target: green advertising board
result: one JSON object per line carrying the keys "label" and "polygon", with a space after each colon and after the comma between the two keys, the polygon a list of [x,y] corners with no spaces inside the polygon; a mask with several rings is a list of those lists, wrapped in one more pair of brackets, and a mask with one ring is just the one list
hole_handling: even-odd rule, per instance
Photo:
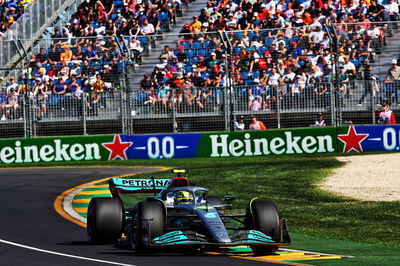
{"label": "green advertising board", "polygon": [[372,151],[376,152],[383,151],[400,151],[400,126],[396,125],[388,126],[361,126],[339,127],[320,127],[293,129],[283,129],[230,132],[167,134],[141,135],[78,136],[74,137],[35,138],[29,139],[0,139],[0,164],[79,161],[108,160],[191,158],[200,157],[212,158],[229,157],[307,154],[342,152],[344,153]]}
{"label": "green advertising board", "polygon": [[294,154],[332,153],[336,151],[337,144],[336,127],[324,127],[322,128],[312,128],[281,130],[269,130],[249,131],[229,133],[206,133],[202,134],[200,140],[197,151],[196,157],[228,157],[251,156]]}
{"label": "green advertising board", "polygon": [[109,151],[100,144],[103,143],[110,142],[113,138],[113,136],[95,136],[87,137],[81,136],[77,137],[39,138],[29,139],[11,139],[1,140],[0,145],[0,164],[21,163],[56,162],[69,161],[79,161],[84,160],[88,161],[95,160],[107,160],[109,157]]}

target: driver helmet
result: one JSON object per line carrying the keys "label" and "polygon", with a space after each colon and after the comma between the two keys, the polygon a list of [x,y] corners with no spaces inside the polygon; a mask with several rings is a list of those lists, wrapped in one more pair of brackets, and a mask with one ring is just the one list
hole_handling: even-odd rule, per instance
{"label": "driver helmet", "polygon": [[194,202],[194,200],[193,196],[190,192],[186,191],[177,191],[175,194],[175,199],[174,197],[175,204],[179,205],[180,204],[189,204]]}

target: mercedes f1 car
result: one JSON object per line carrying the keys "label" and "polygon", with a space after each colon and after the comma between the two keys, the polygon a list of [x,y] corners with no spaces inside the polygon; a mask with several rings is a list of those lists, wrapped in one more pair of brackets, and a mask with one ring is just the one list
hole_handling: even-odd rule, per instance
{"label": "mercedes f1 car", "polygon": [[[109,187],[112,197],[108,198],[104,197],[93,198],[89,203],[87,217],[87,233],[89,242],[94,244],[101,243],[123,243],[137,250],[144,250],[154,247],[181,246],[207,250],[217,247],[226,247],[244,245],[250,246],[255,253],[261,254],[274,252],[281,246],[288,246],[291,242],[285,219],[281,218],[275,204],[270,201],[256,199],[249,200],[246,213],[242,214],[226,213],[231,206],[235,196],[225,196],[224,201],[217,197],[207,195],[208,189],[192,185],[187,178],[182,176],[183,170],[173,170],[178,175],[171,179],[129,179],[113,178],[109,180]],[[124,208],[120,193],[130,193],[135,194],[154,193],[154,196],[148,196],[145,200],[140,202],[133,208]]]}

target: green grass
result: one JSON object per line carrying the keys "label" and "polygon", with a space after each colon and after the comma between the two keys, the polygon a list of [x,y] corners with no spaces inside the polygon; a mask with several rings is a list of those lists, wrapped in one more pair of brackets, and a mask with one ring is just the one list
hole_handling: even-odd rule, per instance
{"label": "green grass", "polygon": [[[293,236],[294,248],[324,252],[357,256],[353,259],[347,259],[345,264],[358,265],[362,263],[368,265],[389,265],[400,264],[400,202],[364,202],[338,196],[319,189],[318,184],[324,180],[334,169],[344,165],[331,156],[319,156],[308,155],[306,156],[282,156],[206,159],[144,160],[101,162],[102,165],[151,166],[163,166],[189,169],[189,178],[199,186],[204,186],[210,189],[209,195],[235,195],[239,198],[234,202],[238,212],[243,211],[248,200],[254,197],[259,197],[272,200],[277,204],[282,216],[287,218],[289,229]],[[343,260],[333,261],[312,262],[312,264],[335,265],[343,265]],[[172,177],[169,172],[154,173],[154,177]],[[84,163],[69,163],[69,165],[99,165],[99,162],[86,162]],[[399,263],[389,263],[394,260]]]}

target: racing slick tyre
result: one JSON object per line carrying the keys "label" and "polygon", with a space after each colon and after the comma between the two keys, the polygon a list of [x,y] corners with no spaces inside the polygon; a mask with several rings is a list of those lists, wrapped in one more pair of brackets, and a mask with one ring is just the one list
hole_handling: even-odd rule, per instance
{"label": "racing slick tyre", "polygon": [[135,214],[133,221],[133,239],[137,250],[142,250],[145,248],[149,247],[149,241],[156,237],[160,236],[165,234],[166,228],[166,210],[164,206],[160,202],[156,201],[149,201],[147,202],[141,202],[137,204]]}
{"label": "racing slick tyre", "polygon": [[[249,228],[257,230],[262,232],[271,237],[273,241],[279,242],[280,237],[279,236],[280,218],[278,210],[276,206],[273,202],[269,201],[258,200],[253,202],[252,202],[247,213],[246,223]],[[252,250],[256,255],[260,255],[272,253],[278,250],[280,248],[277,246],[251,246]]]}
{"label": "racing slick tyre", "polygon": [[88,241],[93,244],[107,244],[114,243],[121,238],[123,227],[124,220],[122,202],[118,199],[114,198],[98,197],[91,200],[88,207],[87,218],[87,231]]}

